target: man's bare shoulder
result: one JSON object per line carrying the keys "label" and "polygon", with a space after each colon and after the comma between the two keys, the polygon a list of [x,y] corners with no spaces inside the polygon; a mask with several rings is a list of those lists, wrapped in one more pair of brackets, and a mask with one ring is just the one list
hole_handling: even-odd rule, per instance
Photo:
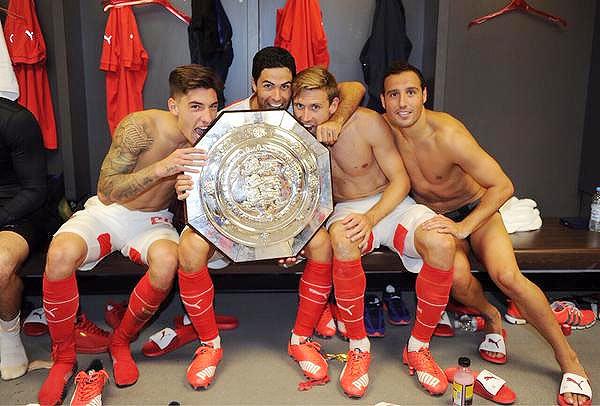
{"label": "man's bare shoulder", "polygon": [[362,129],[372,127],[387,126],[386,122],[381,115],[377,112],[373,110],[363,107],[358,107],[346,124]]}
{"label": "man's bare shoulder", "polygon": [[427,110],[427,120],[435,132],[435,135],[438,145],[448,147],[456,147],[458,142],[460,143],[474,139],[463,123],[448,113]]}

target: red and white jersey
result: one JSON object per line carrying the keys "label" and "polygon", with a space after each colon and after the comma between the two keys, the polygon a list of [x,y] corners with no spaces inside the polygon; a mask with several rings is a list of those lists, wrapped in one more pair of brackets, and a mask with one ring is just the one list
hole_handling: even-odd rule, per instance
{"label": "red and white jersey", "polygon": [[274,41],[274,45],[287,49],[294,57],[296,63],[297,71],[301,71],[309,67],[317,65],[326,68],[328,67],[330,59],[327,47],[327,39],[322,20],[322,15],[319,2],[318,0],[288,0],[283,8],[277,10],[276,21],[276,33]]}
{"label": "red and white jersey", "polygon": [[106,91],[107,117],[111,134],[119,123],[127,114],[138,111],[143,110],[143,89],[147,74],[148,55],[142,43],[133,11],[130,6],[125,7],[111,8],[103,37],[103,44],[100,65],[100,69],[106,72]]}
{"label": "red and white jersey", "polygon": [[[2,97],[14,101],[19,98],[19,86],[15,75],[6,44],[4,36],[0,34],[0,97]],[[2,30],[2,25],[0,22],[0,30]]]}
{"label": "red and white jersey", "polygon": [[9,11],[5,23],[4,33],[7,46],[19,87],[19,95],[18,103],[30,110],[37,120],[41,128],[45,147],[49,149],[57,149],[56,127],[51,95],[46,68],[46,47],[37,16],[34,1],[30,0],[11,0],[8,7]]}

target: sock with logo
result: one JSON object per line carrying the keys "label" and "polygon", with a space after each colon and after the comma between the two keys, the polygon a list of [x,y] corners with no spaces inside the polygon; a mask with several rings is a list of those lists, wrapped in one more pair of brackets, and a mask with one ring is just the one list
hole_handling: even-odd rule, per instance
{"label": "sock with logo", "polygon": [[447,304],[452,283],[453,269],[445,270],[435,268],[424,262],[422,269],[417,277],[415,287],[417,299],[417,308],[414,325],[411,334],[416,340],[428,344]]}
{"label": "sock with logo", "polygon": [[360,340],[367,336],[364,324],[364,297],[366,286],[366,280],[360,258],[355,260],[347,261],[341,261],[334,258],[333,265],[333,279],[335,294],[337,305],[337,313],[343,322],[346,329],[348,338]]}
{"label": "sock with logo", "polygon": [[318,322],[327,304],[332,285],[332,263],[322,263],[309,259],[305,267],[299,286],[299,302],[295,325],[293,330],[294,334],[305,337],[312,336],[314,329]]}

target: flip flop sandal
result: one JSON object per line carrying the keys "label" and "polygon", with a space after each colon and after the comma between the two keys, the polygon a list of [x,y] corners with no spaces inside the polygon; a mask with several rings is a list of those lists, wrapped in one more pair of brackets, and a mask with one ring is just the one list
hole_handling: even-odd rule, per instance
{"label": "flip flop sandal", "polygon": [[31,311],[31,312],[24,321],[22,327],[24,335],[31,336],[40,336],[48,333],[48,329],[47,322],[44,312],[43,308],[38,308]]}
{"label": "flip flop sandal", "polygon": [[447,311],[443,311],[441,318],[436,327],[433,334],[434,336],[443,337],[452,337],[455,335],[454,330],[448,315]]}
{"label": "flip flop sandal", "polygon": [[[483,342],[480,344],[479,349],[480,356],[485,360],[492,363],[499,364],[505,364],[507,360],[505,339],[506,337],[506,331],[502,328],[502,334],[493,333],[489,333],[485,335]],[[492,352],[499,353],[503,355],[502,357],[492,357],[485,352]]]}
{"label": "flip flop sandal", "polygon": [[[179,316],[174,319],[174,329],[169,327],[161,330],[150,336],[147,342],[143,345],[142,350],[143,354],[147,357],[159,357],[175,350],[195,340],[198,340],[198,336],[191,323],[187,315],[183,316]],[[220,330],[229,330],[237,328],[239,325],[237,318],[230,316],[216,316],[217,325]]]}
{"label": "flip flop sandal", "polygon": [[[471,372],[474,378],[474,385],[473,392],[479,396],[497,403],[506,405],[514,403],[516,400],[516,394],[508,385],[505,380],[485,369],[480,372],[473,370]],[[444,371],[449,382],[452,382],[458,367],[451,367]]]}
{"label": "flip flop sandal", "polygon": [[592,406],[592,390],[588,380],[574,373],[564,373],[562,379],[559,392],[557,396],[557,401],[560,406],[572,406],[565,400],[564,393],[580,394],[588,397],[588,400],[579,405],[586,406]]}
{"label": "flip flop sandal", "polygon": [[[235,329],[239,326],[239,322],[237,318],[233,316],[219,315],[215,315],[217,326],[219,331],[231,330]],[[188,316],[186,313],[183,317],[179,316],[174,319],[174,323],[175,329],[185,328],[189,328],[194,329]]]}

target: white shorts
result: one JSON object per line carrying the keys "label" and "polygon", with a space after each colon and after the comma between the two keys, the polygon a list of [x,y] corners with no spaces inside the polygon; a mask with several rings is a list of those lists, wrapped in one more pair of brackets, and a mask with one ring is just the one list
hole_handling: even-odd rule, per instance
{"label": "white shorts", "polygon": [[[207,265],[209,269],[222,269],[230,265],[231,261],[222,253],[216,248],[213,254],[209,259]],[[191,228],[187,224],[182,231],[181,235],[183,235],[185,231],[189,229],[193,232],[197,232]],[[209,242],[211,245],[213,244]]]}
{"label": "white shorts", "polygon": [[[412,198],[407,196],[396,208],[373,227],[367,248],[363,254],[371,252],[383,245],[398,254],[407,270],[414,273],[418,273],[422,267],[423,261],[416,249],[414,243],[414,235],[418,225],[435,216],[435,212],[423,205],[415,203]],[[381,193],[366,198],[342,202],[335,205],[333,214],[328,219],[326,224],[327,230],[334,223],[342,220],[348,215],[354,213],[365,213],[381,199]]]}
{"label": "white shorts", "polygon": [[180,237],[172,224],[172,214],[167,210],[152,212],[146,212],[128,209],[120,204],[103,205],[96,195],[87,200],[83,210],[75,212],[71,218],[58,229],[54,236],[66,232],[77,234],[84,239],[87,245],[87,256],[79,270],[91,270],[102,258],[119,249],[123,255],[130,258],[134,262],[147,265],[147,252],[152,243],[158,240],[168,240],[178,243]]}

